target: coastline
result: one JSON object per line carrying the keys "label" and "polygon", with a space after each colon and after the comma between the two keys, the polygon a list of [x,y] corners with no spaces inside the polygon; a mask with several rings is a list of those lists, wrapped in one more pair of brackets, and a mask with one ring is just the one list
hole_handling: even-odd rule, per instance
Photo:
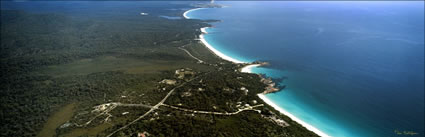
{"label": "coastline", "polygon": [[186,19],[191,19],[187,16],[187,12],[188,14],[189,12],[201,9],[204,9],[202,8],[196,8],[188,10],[183,13],[183,17]]}
{"label": "coastline", "polygon": [[[201,32],[202,32],[199,37],[201,42],[210,50],[216,55],[225,60],[238,64],[248,64],[248,65],[243,66],[240,70],[240,72],[249,73],[253,73],[252,68],[261,66],[263,64],[249,64],[250,63],[240,61],[230,57],[222,53],[216,49],[205,40],[204,35],[207,34],[206,28],[209,28],[207,27],[203,27],[205,28],[200,28]],[[282,114],[287,116],[293,120],[294,121],[305,127],[306,129],[311,131],[320,136],[325,137],[330,137],[330,136],[321,131],[307,123],[296,117],[287,111],[277,105],[269,99],[262,93],[256,95],[267,104],[272,107],[276,110],[280,112]],[[196,9],[191,9],[185,12],[184,11],[183,17],[184,15],[185,19],[190,19],[187,15],[187,13],[198,10],[204,8],[194,8]]]}
{"label": "coastline", "polygon": [[[210,50],[216,55],[225,60],[238,64],[243,64],[247,62],[240,61],[236,59],[230,57],[222,53],[216,49],[206,41],[204,37],[204,33],[202,33],[199,37],[201,42]],[[204,29],[208,28],[206,26],[205,28],[201,28],[201,30]]]}
{"label": "coastline", "polygon": [[[209,27],[202,27],[204,28],[200,28],[201,32],[202,32],[199,36],[200,41],[210,50],[216,55],[221,58],[228,61],[238,64],[243,64],[247,62],[240,61],[231,57],[228,56],[222,53],[216,49],[205,40],[204,35],[207,34],[207,33],[206,29]],[[187,16],[188,13],[194,11],[201,9],[205,9],[203,8],[194,8],[196,9],[191,9],[187,11],[184,12],[183,15],[185,19],[189,19],[191,18]]]}
{"label": "coastline", "polygon": [[252,70],[252,68],[258,67],[262,65],[260,64],[250,64],[252,65],[247,65],[241,68],[241,72],[248,73],[253,73]]}
{"label": "coastline", "polygon": [[287,116],[293,120],[294,121],[300,124],[309,130],[315,133],[320,136],[325,137],[330,137],[330,136],[326,134],[314,127],[301,120],[285,110],[277,105],[269,99],[263,94],[257,94],[260,99],[261,99],[269,105],[273,107],[273,108],[277,110],[281,113]]}

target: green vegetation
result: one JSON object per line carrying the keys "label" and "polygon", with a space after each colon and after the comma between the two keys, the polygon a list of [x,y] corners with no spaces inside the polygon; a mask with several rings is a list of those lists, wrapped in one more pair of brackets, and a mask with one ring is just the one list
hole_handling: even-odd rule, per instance
{"label": "green vegetation", "polygon": [[54,113],[48,120],[45,124],[43,128],[38,134],[37,136],[42,137],[54,136],[55,131],[57,127],[59,127],[64,123],[71,119],[74,113],[74,109],[76,105],[75,103],[70,103],[72,104],[69,104],[60,109],[59,111]]}
{"label": "green vegetation", "polygon": [[[0,69],[1,79],[1,123],[8,123],[1,126],[1,134],[5,136],[34,136],[48,119],[48,117],[62,106],[71,102],[82,102],[77,109],[89,108],[95,104],[103,103],[105,94],[107,100],[113,100],[120,97],[126,91],[133,94],[143,92],[147,97],[146,102],[153,101],[162,96],[154,91],[156,83],[164,76],[166,71],[170,71],[183,67],[189,67],[207,70],[207,66],[203,66],[195,62],[176,47],[190,43],[198,32],[194,31],[201,23],[183,20],[177,21],[151,17],[150,22],[133,23],[132,21],[112,22],[105,20],[97,20],[52,13],[40,14],[29,13],[21,11],[1,11],[1,65]],[[169,26],[167,31],[163,26]]]}
{"label": "green vegetation", "polygon": [[[264,85],[257,75],[236,72],[241,66],[220,60],[195,39],[200,33],[198,29],[210,25],[201,20],[171,20],[154,16],[116,16],[73,16],[61,13],[32,13],[24,11],[1,10],[0,85],[0,136],[41,136],[45,137],[58,136],[105,136],[127,124],[147,112],[150,108],[126,106],[119,106],[104,114],[94,111],[94,107],[106,103],[117,102],[131,104],[143,104],[153,106],[162,100],[170,90],[180,84],[187,82],[184,86],[176,89],[164,103],[187,109],[220,112],[235,112],[237,104],[265,104],[256,95],[264,90]],[[316,136],[284,115],[277,115],[291,125],[287,127],[281,127],[261,117],[280,113],[267,106],[259,107],[261,114],[254,111],[248,111],[229,116],[205,114],[193,114],[162,106],[157,110],[112,136],[134,136],[145,131],[152,136]],[[153,10],[151,15],[181,15],[182,11],[160,9],[169,7],[157,7],[156,14]],[[193,74],[179,79],[174,70],[188,67]],[[176,80],[175,86],[159,83],[163,78]],[[183,48],[206,63],[199,63],[179,47]],[[240,87],[250,89],[246,94]],[[187,4],[178,8],[190,8]],[[186,82],[198,75],[196,80]]]}

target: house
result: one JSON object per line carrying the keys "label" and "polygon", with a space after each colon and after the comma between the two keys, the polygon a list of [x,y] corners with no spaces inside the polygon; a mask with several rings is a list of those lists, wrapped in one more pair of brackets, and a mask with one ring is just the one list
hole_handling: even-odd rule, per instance
{"label": "house", "polygon": [[161,83],[171,85],[175,85],[176,84],[176,80],[166,79],[163,80],[158,83]]}

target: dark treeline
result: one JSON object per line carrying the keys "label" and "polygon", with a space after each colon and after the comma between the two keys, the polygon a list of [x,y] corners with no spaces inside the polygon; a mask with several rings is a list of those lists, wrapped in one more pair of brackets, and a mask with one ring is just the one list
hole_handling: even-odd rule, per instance
{"label": "dark treeline", "polygon": [[[52,65],[60,65],[83,59],[87,59],[105,56],[113,56],[125,58],[132,58],[146,60],[188,60],[187,57],[173,53],[177,50],[166,51],[164,46],[173,47],[190,42],[198,32],[194,30],[205,24],[191,20],[169,20],[154,16],[144,16],[138,21],[101,18],[90,18],[70,16],[59,13],[30,13],[25,11],[9,10],[2,10],[1,15],[0,80],[0,90],[1,124],[0,131],[2,136],[35,136],[50,114],[65,103],[84,101],[94,104],[102,100],[105,92],[111,97],[129,86],[142,82],[159,81],[158,75],[145,77],[146,75],[141,76],[126,74],[122,72],[110,72],[98,73],[82,76],[70,74],[66,77],[59,77],[53,76],[48,73],[37,73]],[[160,49],[162,52],[148,52],[153,49]]]}
{"label": "dark treeline", "polygon": [[[239,67],[233,64],[219,60],[194,39],[200,34],[199,28],[209,26],[208,21],[177,19],[165,19],[158,15],[175,16],[181,16],[183,9],[193,8],[186,4],[177,4],[165,6],[157,3],[140,8],[134,7],[119,12],[119,8],[113,6],[98,10],[88,7],[60,12],[56,9],[49,9],[43,12],[36,12],[17,10],[1,10],[0,81],[0,136],[37,136],[42,129],[47,126],[53,126],[57,129],[52,132],[58,136],[69,134],[76,136],[104,136],[136,118],[148,109],[134,108],[118,108],[111,113],[116,116],[112,118],[111,126],[90,135],[86,134],[74,134],[73,130],[96,128],[98,123],[102,121],[102,117],[86,127],[81,128],[74,126],[67,128],[59,128],[60,125],[49,125],[46,121],[56,112],[68,104],[77,104],[68,122],[84,123],[93,115],[81,116],[85,113],[90,113],[94,106],[108,102],[141,103],[152,105],[156,104],[166,95],[168,90],[160,90],[165,86],[157,83],[165,78],[175,79],[174,71],[178,68],[192,68],[196,75],[203,74],[208,70],[213,72],[178,89],[165,103],[172,105],[182,104],[180,107],[199,110],[223,112],[233,112],[238,110],[234,106],[239,102],[247,103],[253,105],[253,100],[265,104],[255,95],[263,91],[265,85],[260,82],[258,75],[235,72]],[[283,128],[263,119],[257,112],[249,112],[231,116],[196,115],[194,118],[187,113],[170,109],[162,106],[157,112],[118,133],[114,136],[136,136],[136,133],[147,131],[153,136],[316,136],[281,114],[281,118],[288,122],[291,126]],[[198,64],[184,52],[176,47],[183,46],[194,55],[216,65]],[[270,112],[279,113],[267,106],[262,108],[264,115]],[[150,16],[142,16],[139,12],[148,12]],[[241,90],[242,87],[250,90],[246,93]],[[131,113],[121,117],[123,111]],[[174,87],[169,85],[164,87],[168,89]],[[185,80],[177,80],[179,84]],[[44,3],[38,3],[42,8]],[[188,97],[186,91],[191,91]],[[138,11],[133,13],[128,11]]]}

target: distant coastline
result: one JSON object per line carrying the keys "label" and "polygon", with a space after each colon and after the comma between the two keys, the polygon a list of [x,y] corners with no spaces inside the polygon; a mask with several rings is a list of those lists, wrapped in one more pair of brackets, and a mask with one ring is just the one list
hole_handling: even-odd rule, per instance
{"label": "distant coastline", "polygon": [[[248,63],[233,58],[222,53],[216,49],[205,40],[204,35],[207,34],[207,33],[206,29],[209,27],[203,27],[205,28],[200,28],[201,32],[202,32],[199,36],[201,42],[210,50],[216,55],[225,60],[235,63],[239,64]],[[187,16],[188,13],[194,11],[201,9],[205,9],[203,8],[194,8],[196,9],[191,9],[183,13],[184,18],[186,19],[190,19],[191,18]]]}
{"label": "distant coastline", "polygon": [[[202,32],[199,37],[201,42],[210,50],[216,55],[225,60],[238,64],[249,64],[243,67],[242,67],[240,71],[242,72],[249,73],[253,73],[252,68],[258,67],[262,65],[260,64],[251,64],[247,62],[243,62],[226,55],[222,53],[216,49],[205,40],[204,35],[208,33],[205,29],[209,27],[203,27],[205,28],[200,28],[201,32]],[[292,119],[294,121],[300,124],[306,128],[307,129],[315,133],[320,136],[325,137],[330,137],[330,136],[321,131],[307,123],[296,117],[284,109],[278,106],[265,96],[266,95],[262,93],[257,96],[270,106],[274,108],[276,110]],[[201,9],[205,9],[203,8],[193,8],[195,9],[191,9],[184,12],[183,15],[185,19],[190,19],[190,17],[186,15],[190,12],[195,11]]]}
{"label": "distant coastline", "polygon": [[187,16],[188,13],[196,10],[202,9],[204,8],[196,8],[188,10],[183,13],[183,17],[186,19],[190,19],[191,18]]}

